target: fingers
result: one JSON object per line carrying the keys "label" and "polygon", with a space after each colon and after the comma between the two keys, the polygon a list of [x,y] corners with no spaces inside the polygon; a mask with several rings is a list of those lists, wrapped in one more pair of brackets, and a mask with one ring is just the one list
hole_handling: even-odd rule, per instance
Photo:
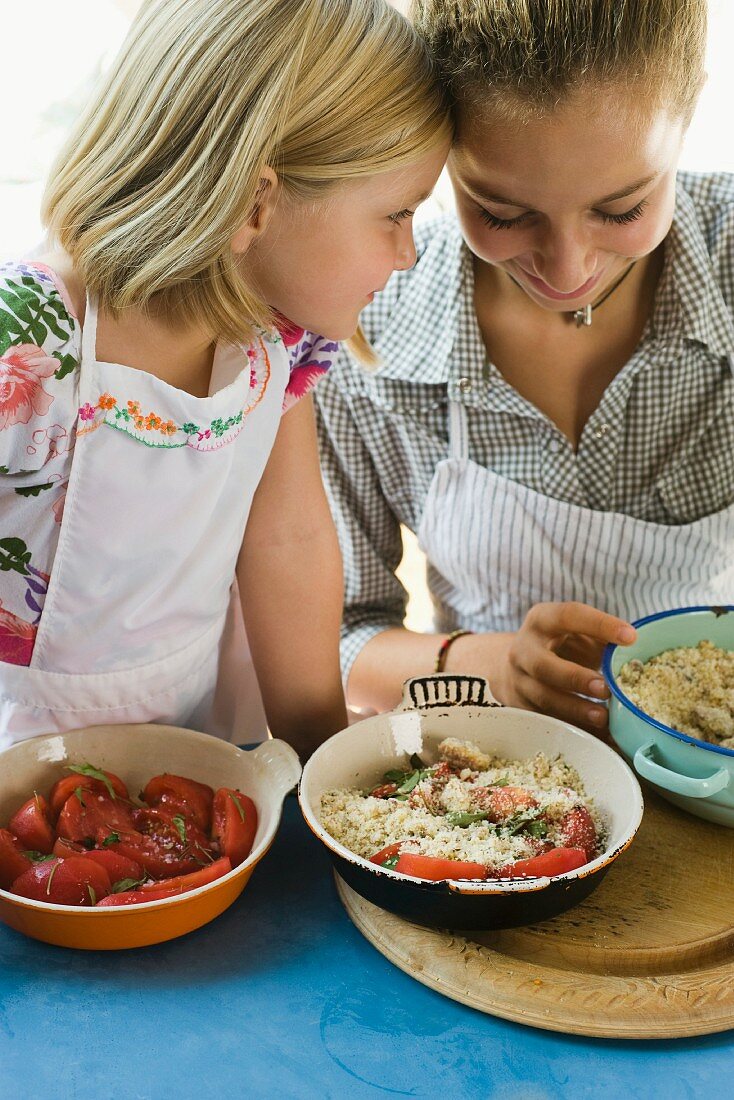
{"label": "fingers", "polygon": [[528,613],[526,619],[527,627],[547,636],[556,636],[566,634],[585,634],[599,642],[626,645],[632,644],[637,636],[633,627],[625,621],[591,606],[577,602],[564,603],[543,603],[535,605]]}
{"label": "fingers", "polygon": [[564,659],[548,650],[541,650],[534,653],[530,663],[526,665],[524,671],[533,680],[563,693],[571,693],[591,696],[596,699],[607,699],[610,694],[608,687],[596,668],[591,669]]}
{"label": "fingers", "polygon": [[519,685],[518,698],[515,704],[534,711],[550,715],[577,726],[595,734],[605,733],[608,725],[608,713],[605,706],[592,703],[579,697],[539,683],[528,678],[524,685]]}

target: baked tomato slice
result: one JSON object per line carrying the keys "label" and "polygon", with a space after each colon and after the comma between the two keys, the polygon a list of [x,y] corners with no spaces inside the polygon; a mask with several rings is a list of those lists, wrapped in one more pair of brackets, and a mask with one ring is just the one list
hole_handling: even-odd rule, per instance
{"label": "baked tomato slice", "polygon": [[31,860],[20,851],[17,846],[17,839],[6,829],[0,829],[0,888],[8,890],[14,881],[32,866]]}
{"label": "baked tomato slice", "polygon": [[[119,798],[129,802],[129,795],[126,787],[122,780],[113,773],[100,771],[93,769],[88,765],[82,765],[78,771],[71,767],[72,774],[65,776],[57,781],[51,789],[49,797],[49,803],[54,814],[58,815],[68,799],[78,789],[91,791],[96,794]],[[88,772],[94,772],[104,776],[104,780],[97,778]],[[80,769],[88,769],[86,772]]]}
{"label": "baked tomato slice", "polygon": [[134,828],[132,806],[120,798],[111,799],[108,795],[78,787],[64,803],[57,822],[58,836],[80,843],[94,842],[99,828],[105,828],[109,831],[130,830]]}
{"label": "baked tomato slice", "polygon": [[554,848],[545,853],[526,859],[518,860],[501,868],[493,877],[508,878],[543,877],[553,877],[581,867],[588,862],[586,854],[581,848]]}
{"label": "baked tomato slice", "polygon": [[561,838],[566,848],[581,848],[585,853],[588,861],[594,860],[597,851],[598,841],[595,824],[588,809],[582,805],[567,812],[561,823]]}
{"label": "baked tomato slice", "polygon": [[111,886],[107,872],[96,863],[79,857],[65,859],[55,858],[35,864],[16,879],[12,887],[13,892],[29,899],[73,906],[92,906],[109,893]]}
{"label": "baked tomato slice", "polygon": [[233,867],[244,861],[251,851],[257,828],[257,811],[253,800],[237,790],[226,788],[219,788],[214,796],[212,837],[218,844],[221,854],[230,858]]}
{"label": "baked tomato slice", "polygon": [[484,879],[488,878],[486,865],[476,862],[455,860],[435,857],[420,854],[402,853],[394,869],[398,872],[415,877],[436,881],[448,879]]}
{"label": "baked tomato slice", "polygon": [[399,858],[399,849],[405,841],[400,841],[387,846],[370,857],[369,861],[380,866],[395,869],[397,863]]}
{"label": "baked tomato slice", "polygon": [[9,831],[16,836],[27,850],[39,851],[44,854],[50,854],[56,838],[52,822],[52,816],[50,808],[43,796],[35,794],[19,808],[11,818],[8,824]]}
{"label": "baked tomato slice", "polygon": [[165,773],[154,777],[148,782],[142,794],[142,799],[151,807],[164,809],[172,814],[179,814],[195,823],[199,829],[209,832],[211,826],[214,791],[209,786],[181,776]]}

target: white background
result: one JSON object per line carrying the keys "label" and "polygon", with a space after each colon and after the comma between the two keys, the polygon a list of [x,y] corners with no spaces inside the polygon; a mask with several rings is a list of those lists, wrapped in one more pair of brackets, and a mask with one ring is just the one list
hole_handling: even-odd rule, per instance
{"label": "white background", "polygon": [[[2,59],[4,107],[0,141],[0,256],[17,254],[40,239],[40,227],[37,212],[45,174],[64,133],[83,104],[98,72],[118,47],[139,0],[35,0],[26,4],[0,0],[4,11],[1,18],[3,49]],[[734,101],[734,63],[731,56],[734,39],[734,3],[730,0],[711,0],[709,45],[707,63],[709,78],[688,136],[682,166],[699,170],[734,170],[734,144],[732,116]],[[447,188],[439,187],[441,202],[447,202]],[[407,0],[395,0],[397,7],[404,7]]]}

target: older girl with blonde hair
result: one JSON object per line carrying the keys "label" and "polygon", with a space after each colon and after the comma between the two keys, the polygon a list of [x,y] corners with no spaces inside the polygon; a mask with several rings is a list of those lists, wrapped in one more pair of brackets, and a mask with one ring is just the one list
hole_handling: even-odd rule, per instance
{"label": "older girl with blonde hair", "polygon": [[[363,324],[384,365],[367,378],[345,353],[319,390],[326,483],[334,502],[347,570],[342,657],[349,698],[356,706],[382,708],[394,704],[404,678],[438,669],[485,674],[500,701],[557,715],[593,730],[604,730],[606,689],[598,669],[604,643],[634,640],[630,620],[674,606],[734,603],[734,180],[730,175],[677,172],[681,145],[702,84],[706,23],[706,0],[414,0],[414,22],[434,53],[457,106],[457,136],[448,162],[458,212],[421,229],[415,269],[399,273],[363,315]],[[400,522],[416,532],[428,559],[428,578],[436,614],[436,632],[422,635],[402,628],[406,594],[393,573],[400,558]]]}
{"label": "older girl with blonde hair", "polygon": [[0,745],[37,734],[103,722],[163,722],[191,726],[243,741],[254,734],[261,711],[243,658],[248,640],[270,728],[305,753],[346,722],[337,656],[342,583],[339,551],[320,480],[310,397],[300,400],[329,365],[342,338],[364,357],[369,353],[357,325],[360,311],[394,271],[414,263],[411,213],[432,188],[451,140],[450,118],[427,51],[405,19],[381,0],[146,0],[112,66],[58,157],[45,193],[44,212],[53,248],[38,260],[0,266],[0,487],[3,528],[0,539]]}

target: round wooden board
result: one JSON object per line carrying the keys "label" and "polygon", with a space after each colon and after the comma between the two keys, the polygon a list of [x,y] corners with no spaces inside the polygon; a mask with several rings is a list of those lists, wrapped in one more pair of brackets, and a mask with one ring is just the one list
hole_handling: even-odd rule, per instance
{"label": "round wooden board", "polygon": [[337,889],[350,918],[372,944],[405,972],[447,996],[485,1012],[536,1027],[574,1034],[631,1039],[671,1038],[718,1032],[734,1027],[734,830],[706,823],[671,806],[648,788],[645,792],[645,815],[636,839],[591,897],[564,915],[535,926],[485,933],[456,933],[422,928],[384,911],[363,899],[337,876]]}

